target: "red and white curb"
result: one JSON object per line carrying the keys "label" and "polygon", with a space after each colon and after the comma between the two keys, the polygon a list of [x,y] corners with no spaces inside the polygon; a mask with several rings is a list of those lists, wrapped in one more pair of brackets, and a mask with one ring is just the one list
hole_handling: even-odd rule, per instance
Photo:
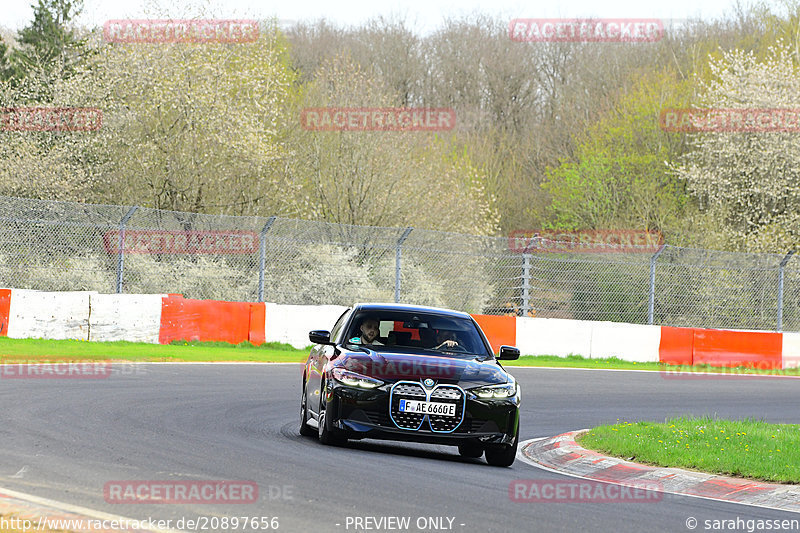
{"label": "red and white curb", "polygon": [[[110,526],[114,523],[122,525],[147,522],[147,520],[138,520],[39,497],[0,487],[0,514],[7,521],[15,518],[19,530],[24,530],[19,521],[24,520],[30,521],[28,531],[61,530],[79,533],[118,533],[123,531],[127,533],[182,533],[178,530],[153,528],[127,528],[95,527],[98,523]],[[71,521],[72,527],[65,527]],[[78,527],[81,523],[85,527]]]}
{"label": "red and white curb", "polygon": [[672,468],[653,467],[603,455],[583,448],[575,442],[576,437],[589,430],[578,430],[547,438],[529,440],[522,443],[518,457],[531,465],[551,472],[592,481],[624,485],[629,484],[651,484],[661,488],[659,492],[800,513],[800,486],[768,483]]}

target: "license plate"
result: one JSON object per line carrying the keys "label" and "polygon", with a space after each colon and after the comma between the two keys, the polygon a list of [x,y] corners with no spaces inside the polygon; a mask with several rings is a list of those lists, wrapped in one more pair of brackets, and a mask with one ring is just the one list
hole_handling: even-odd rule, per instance
{"label": "license plate", "polygon": [[407,400],[401,399],[399,405],[399,412],[424,414],[440,416],[456,416],[456,404],[433,402],[429,402],[413,400]]}

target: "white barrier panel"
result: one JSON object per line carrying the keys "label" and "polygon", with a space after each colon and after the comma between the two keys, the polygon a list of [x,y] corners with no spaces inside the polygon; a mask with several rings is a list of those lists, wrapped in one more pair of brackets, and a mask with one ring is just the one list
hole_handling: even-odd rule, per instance
{"label": "white barrier panel", "polygon": [[593,322],[591,328],[591,349],[589,357],[596,358],[605,358],[616,357],[625,361],[640,362],[659,362],[659,348],[661,336],[661,326],[607,322]]}
{"label": "white barrier panel", "polygon": [[98,293],[88,292],[43,292],[28,290],[12,289],[9,313],[9,321],[8,336],[12,338],[31,338],[88,340],[89,332],[90,295]]}
{"label": "white barrier panel", "polygon": [[330,330],[336,321],[347,308],[343,306],[327,305],[289,305],[265,303],[265,342],[280,342],[287,343],[296,348],[303,348],[310,345],[308,334],[310,330],[319,329]]}
{"label": "white barrier panel", "polygon": [[161,318],[162,298],[166,295],[158,294],[92,294],[90,301],[91,306],[90,325],[90,341],[121,341],[142,342],[158,344]]}
{"label": "white barrier panel", "polygon": [[800,333],[794,332],[784,332],[782,335],[782,368],[797,368],[800,364]]}
{"label": "white barrier panel", "polygon": [[591,322],[563,319],[516,317],[516,341],[522,355],[553,355],[563,357],[570,355],[577,355],[589,357],[591,353],[592,333]]}

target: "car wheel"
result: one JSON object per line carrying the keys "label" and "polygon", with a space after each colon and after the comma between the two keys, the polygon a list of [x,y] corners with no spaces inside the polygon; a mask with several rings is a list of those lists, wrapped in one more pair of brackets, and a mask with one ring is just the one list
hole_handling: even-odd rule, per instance
{"label": "car wheel", "polygon": [[326,415],[327,408],[324,391],[325,389],[325,383],[323,382],[321,386],[320,403],[318,423],[318,440],[324,445],[338,445],[343,444],[346,440],[339,435],[334,428],[329,427],[329,422]]}
{"label": "car wheel", "polygon": [[313,436],[317,435],[317,431],[312,427],[307,424],[308,416],[306,386],[304,382],[302,389],[301,407],[300,430],[300,434],[304,436]]}
{"label": "car wheel", "polygon": [[519,437],[519,429],[518,429],[512,444],[497,445],[487,447],[485,451],[485,455],[487,463],[492,466],[503,467],[507,467],[512,465],[516,457]]}
{"label": "car wheel", "polygon": [[479,458],[483,455],[484,451],[483,447],[475,443],[463,443],[458,446],[459,453],[462,457],[469,458]]}

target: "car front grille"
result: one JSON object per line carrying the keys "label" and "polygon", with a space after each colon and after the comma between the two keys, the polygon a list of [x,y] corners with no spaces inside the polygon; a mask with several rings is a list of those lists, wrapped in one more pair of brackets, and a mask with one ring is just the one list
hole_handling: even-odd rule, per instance
{"label": "car front grille", "polygon": [[390,399],[390,414],[392,419],[397,426],[402,429],[419,430],[426,416],[422,414],[399,412],[400,399],[407,399],[425,401],[427,395],[425,390],[420,384],[411,382],[399,382],[393,387]]}
{"label": "car front grille", "polygon": [[[439,385],[429,392],[420,383],[403,381],[396,383],[392,388],[390,399],[390,417],[396,426],[401,429],[412,430],[429,429],[435,432],[449,433],[455,430],[463,421],[465,402],[465,395],[462,389],[454,385]],[[452,417],[437,415],[426,415],[415,413],[399,412],[399,403],[403,399],[455,404],[456,416]]]}
{"label": "car front grille", "polygon": [[430,395],[430,401],[442,403],[454,403],[456,406],[455,411],[457,416],[453,417],[430,415],[429,418],[431,429],[438,432],[450,432],[454,430],[461,424],[463,416],[465,398],[462,390],[456,386],[445,385],[435,388]]}

